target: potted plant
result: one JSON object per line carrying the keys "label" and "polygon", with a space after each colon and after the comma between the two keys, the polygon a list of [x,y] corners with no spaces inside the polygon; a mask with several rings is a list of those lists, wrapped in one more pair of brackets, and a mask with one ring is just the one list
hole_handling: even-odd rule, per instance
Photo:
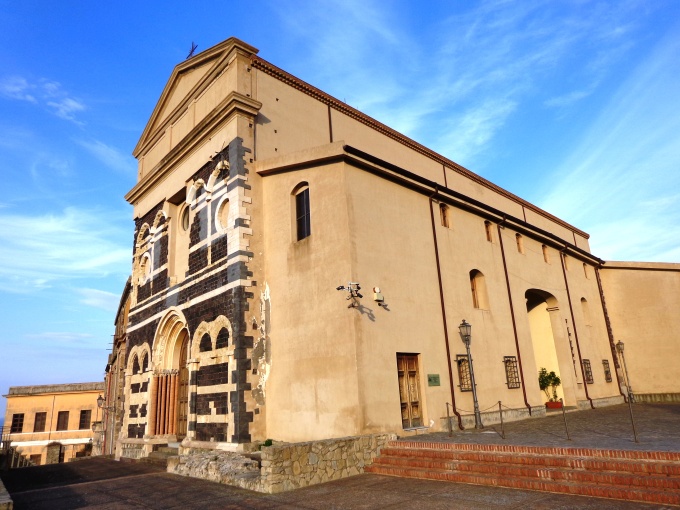
{"label": "potted plant", "polygon": [[538,377],[540,389],[545,392],[547,398],[546,407],[549,408],[562,408],[562,403],[558,400],[556,388],[561,384],[561,379],[554,371],[548,372],[546,368],[540,368]]}

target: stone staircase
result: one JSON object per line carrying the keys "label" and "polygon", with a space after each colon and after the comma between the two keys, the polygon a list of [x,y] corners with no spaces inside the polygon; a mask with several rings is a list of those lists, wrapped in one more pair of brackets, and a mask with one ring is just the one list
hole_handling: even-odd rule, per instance
{"label": "stone staircase", "polygon": [[680,505],[680,452],[663,452],[501,445],[423,442],[411,441],[391,441],[365,471],[369,473],[522,489],[672,505]]}
{"label": "stone staircase", "polygon": [[168,459],[179,455],[177,447],[164,446],[160,446],[146,457],[139,459],[139,462],[151,464],[167,468]]}

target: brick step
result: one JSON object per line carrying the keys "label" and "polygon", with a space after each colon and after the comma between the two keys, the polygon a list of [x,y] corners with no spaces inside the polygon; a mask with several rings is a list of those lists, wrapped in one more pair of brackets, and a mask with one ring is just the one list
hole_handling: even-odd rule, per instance
{"label": "brick step", "polygon": [[398,457],[417,458],[436,461],[462,461],[484,463],[504,463],[525,466],[539,466],[547,468],[563,468],[594,471],[610,471],[644,475],[660,475],[680,477],[680,462],[639,460],[625,460],[613,458],[593,457],[577,457],[550,455],[497,453],[499,452],[483,451],[402,448],[398,447],[386,447],[381,450],[381,457]]}
{"label": "brick step", "polygon": [[471,474],[487,475],[501,477],[531,478],[543,480],[572,482],[576,483],[601,485],[652,489],[662,491],[680,491],[680,477],[671,477],[664,475],[635,474],[605,470],[595,471],[580,469],[558,468],[535,465],[529,466],[503,462],[483,462],[431,459],[420,457],[386,456],[382,455],[373,461],[375,465],[404,468],[413,468]]}
{"label": "brick step", "polygon": [[397,440],[388,442],[387,447],[391,447],[436,450],[447,450],[503,453],[525,455],[546,455],[629,460],[638,460],[661,461],[680,462],[680,452],[674,451],[613,450],[586,448],[532,446],[496,444],[448,443]]}
{"label": "brick step", "polygon": [[641,488],[595,485],[562,481],[554,481],[534,478],[518,477],[501,477],[433,469],[409,468],[384,465],[374,463],[364,468],[366,472],[383,475],[448,481],[453,482],[531,490],[624,500],[646,502],[661,504],[680,505],[680,494],[676,491],[659,491]]}

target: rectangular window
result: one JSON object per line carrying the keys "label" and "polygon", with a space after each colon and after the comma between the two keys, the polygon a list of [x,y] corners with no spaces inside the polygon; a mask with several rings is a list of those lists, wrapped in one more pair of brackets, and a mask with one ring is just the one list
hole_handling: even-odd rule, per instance
{"label": "rectangular window", "polygon": [[515,389],[520,388],[520,379],[519,375],[517,358],[514,356],[504,356],[504,362],[506,377],[506,383],[509,389]]}
{"label": "rectangular window", "polygon": [[595,383],[594,382],[593,375],[590,360],[586,359],[583,359],[583,367],[585,375],[585,379],[586,383],[591,384]]}
{"label": "rectangular window", "polygon": [[603,367],[604,371],[605,379],[606,382],[612,382],[612,376],[610,368],[609,361],[607,360],[602,360]]}
{"label": "rectangular window", "polygon": [[486,238],[488,242],[493,242],[492,230],[492,226],[491,222],[487,221],[484,222],[485,228]]}
{"label": "rectangular window", "polygon": [[91,410],[81,410],[80,412],[79,427],[80,430],[89,429],[91,425]]}
{"label": "rectangular window", "polygon": [[519,253],[524,254],[523,237],[521,234],[516,234],[516,241],[517,249]]}
{"label": "rectangular window", "polygon": [[542,245],[542,251],[545,264],[546,263],[550,263],[550,258],[548,248],[546,245]]}
{"label": "rectangular window", "polygon": [[25,415],[22,413],[12,415],[12,420],[11,424],[10,433],[22,433],[23,429],[24,416]]}
{"label": "rectangular window", "polygon": [[30,460],[34,466],[36,466],[41,465],[42,455],[43,454],[31,454],[30,456]]}
{"label": "rectangular window", "polygon": [[459,380],[460,382],[459,387],[461,391],[472,391],[469,362],[467,355],[463,354],[456,355],[456,361],[457,363]]}
{"label": "rectangular window", "polygon": [[36,414],[35,412],[34,428],[33,432],[43,432],[45,431],[46,423],[46,412],[37,412]]}
{"label": "rectangular window", "polygon": [[301,240],[311,235],[310,211],[309,192],[309,188],[306,188],[295,195],[296,207],[297,241]]}
{"label": "rectangular window", "polygon": [[68,430],[69,411],[59,411],[58,413],[57,424],[56,430],[59,431]]}

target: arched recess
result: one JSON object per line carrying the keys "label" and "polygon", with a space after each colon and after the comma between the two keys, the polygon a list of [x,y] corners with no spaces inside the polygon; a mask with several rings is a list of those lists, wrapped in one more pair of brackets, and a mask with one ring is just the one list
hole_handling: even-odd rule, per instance
{"label": "arched recess", "polygon": [[485,282],[485,278],[482,272],[476,269],[474,269],[469,272],[471,292],[473,307],[477,309],[489,310],[488,296]]}
{"label": "arched recess", "polygon": [[175,436],[179,440],[187,434],[189,375],[187,361],[189,346],[189,335],[184,316],[179,310],[171,309],[161,321],[157,330],[153,346],[154,376],[152,384],[152,412],[150,418],[150,433],[154,435],[162,435]]}
{"label": "arched recess", "polygon": [[576,405],[577,397],[576,393],[577,389],[573,359],[569,345],[569,339],[565,338],[564,329],[565,325],[560,313],[558,301],[552,294],[538,289],[530,289],[525,292],[527,312],[535,363],[535,373],[537,378],[540,369],[545,367],[548,372],[554,371],[562,379],[562,384],[557,389],[557,396],[564,399],[566,405]]}

